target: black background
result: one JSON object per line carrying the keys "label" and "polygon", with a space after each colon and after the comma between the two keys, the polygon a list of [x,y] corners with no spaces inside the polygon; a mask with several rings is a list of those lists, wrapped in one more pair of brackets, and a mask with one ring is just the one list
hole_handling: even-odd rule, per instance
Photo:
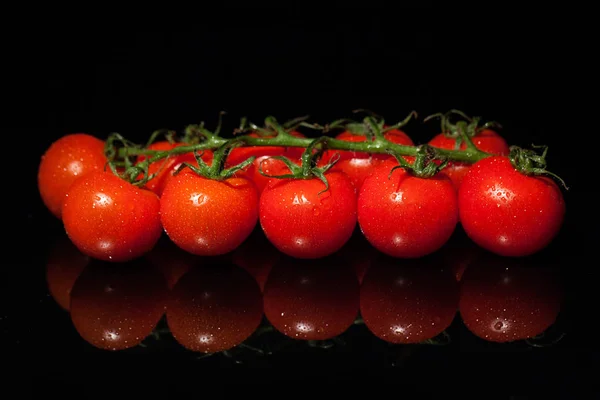
{"label": "black background", "polygon": [[[582,26],[566,29],[566,21],[577,22],[577,17],[558,10],[512,20],[489,21],[489,13],[465,15],[455,20],[444,19],[444,12],[427,5],[410,7],[400,12],[376,7],[341,11],[334,17],[305,12],[285,12],[277,18],[272,10],[232,10],[204,14],[194,29],[176,30],[171,23],[146,31],[110,29],[33,29],[8,45],[13,73],[4,77],[11,105],[5,124],[12,139],[27,151],[9,154],[19,186],[18,200],[6,199],[10,204],[8,219],[18,218],[13,233],[23,250],[7,254],[9,267],[4,272],[4,304],[14,303],[13,290],[33,297],[19,297],[30,312],[44,283],[33,280],[40,276],[40,261],[56,223],[42,205],[34,182],[40,155],[55,140],[68,133],[87,132],[102,138],[115,131],[133,140],[143,141],[157,128],[183,129],[187,124],[205,121],[210,129],[215,126],[219,110],[226,110],[225,129],[232,129],[243,115],[258,123],[269,114],[281,121],[307,114],[317,123],[352,116],[351,109],[370,108],[393,123],[415,109],[420,117],[454,108],[503,124],[502,135],[512,144],[528,147],[533,143],[549,145],[549,168],[563,177],[571,189],[565,193],[568,215],[565,252],[569,252],[582,297],[593,283],[591,265],[583,258],[583,250],[594,243],[580,219],[593,220],[587,212],[592,202],[585,172],[590,159],[573,151],[574,144],[597,142],[589,127],[582,131],[575,124],[585,118],[581,105],[592,89],[589,85],[590,52]],[[18,328],[11,324],[10,352],[20,349],[17,358],[41,372],[53,369],[57,360],[38,359],[32,348],[14,345],[14,339],[44,335],[28,316],[20,316]],[[573,387],[586,368],[581,360],[589,344],[577,341],[572,353],[562,349],[551,364],[572,367],[563,387]],[[524,371],[510,375],[510,365],[516,368],[520,361],[504,356],[487,377],[500,379],[506,386]],[[412,122],[406,129],[415,142],[424,143],[439,131],[437,123]],[[145,370],[137,379],[159,380],[165,365],[155,365],[156,370]],[[552,378],[537,370],[531,383],[546,385]],[[387,372],[385,379],[364,373],[368,377],[394,383],[396,377]],[[574,321],[587,314],[575,306]],[[413,375],[423,377],[428,372],[422,365]],[[466,364],[463,369],[476,373],[477,365]],[[338,366],[332,366],[327,377],[334,379]],[[581,297],[577,304],[590,305],[590,299]],[[466,363],[476,363],[476,357],[465,356]],[[462,367],[444,366],[453,371]],[[357,374],[345,373],[348,380]],[[84,355],[77,361],[86,364]],[[100,368],[97,363],[86,368]],[[554,371],[558,377],[565,371]]]}

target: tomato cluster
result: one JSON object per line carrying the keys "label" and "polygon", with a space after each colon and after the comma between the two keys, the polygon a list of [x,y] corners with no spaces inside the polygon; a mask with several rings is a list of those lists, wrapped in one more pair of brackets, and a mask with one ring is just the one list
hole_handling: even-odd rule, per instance
{"label": "tomato cluster", "polygon": [[[147,172],[153,177],[140,186],[107,169],[104,142],[87,134],[67,135],[53,143],[44,155],[39,168],[38,183],[41,196],[48,209],[61,220],[70,239],[86,255],[106,261],[121,262],[137,258],[151,250],[164,231],[177,246],[194,255],[213,256],[229,253],[240,247],[258,223],[270,242],[282,253],[299,259],[317,259],[336,253],[349,240],[357,224],[369,243],[382,253],[399,258],[419,258],[435,252],[447,242],[459,222],[473,242],[483,248],[499,255],[520,257],[532,254],[546,247],[558,233],[564,219],[565,205],[561,190],[551,178],[521,173],[509,159],[509,147],[503,138],[492,129],[482,129],[472,137],[472,144],[489,155],[471,165],[453,160],[432,176],[419,176],[405,166],[398,168],[400,160],[390,154],[374,154],[328,149],[315,165],[323,167],[334,156],[340,159],[322,175],[280,178],[264,176],[289,174],[289,166],[275,156],[286,156],[294,165],[301,165],[302,148],[274,146],[236,147],[228,154],[224,167],[234,166],[251,156],[257,157],[254,162],[230,176],[219,179],[202,175],[192,168],[181,168],[183,164],[198,165],[197,154],[190,152],[170,156],[151,163]],[[429,142],[429,146],[442,149],[467,148],[455,138],[439,134]],[[415,143],[406,133],[398,129],[390,129],[383,135],[388,142],[409,146]],[[189,143],[160,141],[149,146],[150,150],[167,151]],[[366,135],[345,131],[335,137],[341,141],[365,142]],[[204,165],[212,165],[213,151],[207,150],[200,155]],[[407,163],[415,163],[415,157],[403,156]],[[304,138],[303,134],[293,131],[290,136]],[[138,165],[146,159],[142,154],[137,160]]]}

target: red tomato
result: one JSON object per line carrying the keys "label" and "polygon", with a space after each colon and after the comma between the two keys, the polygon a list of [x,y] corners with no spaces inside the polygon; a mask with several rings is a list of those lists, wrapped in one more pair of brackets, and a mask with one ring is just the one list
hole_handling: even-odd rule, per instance
{"label": "red tomato", "polygon": [[262,229],[255,229],[249,237],[238,247],[232,252],[232,262],[236,265],[242,267],[254,277],[259,285],[262,291],[268,276],[273,266],[280,260],[281,254],[266,237]]}
{"label": "red tomato", "polygon": [[62,214],[62,208],[67,190],[76,179],[93,171],[102,171],[107,162],[104,152],[105,143],[96,137],[82,133],[77,133],[64,136],[53,143],[42,156],[38,171],[38,188],[43,202],[53,215],[61,219]]}
{"label": "red tomato", "polygon": [[76,280],[84,269],[90,263],[90,258],[77,249],[67,236],[61,236],[50,252],[46,264],[46,279],[49,292],[56,302],[64,309],[68,311],[70,307],[70,294],[73,286]]}
{"label": "red tomato", "polygon": [[262,301],[260,289],[252,277],[244,270],[229,264],[211,264],[207,265],[199,265],[192,269],[181,278],[172,290],[167,307],[167,322],[170,330],[176,340],[183,346],[192,351],[212,353],[228,350],[238,345],[248,338],[259,326],[262,316]]}
{"label": "red tomato", "polygon": [[328,171],[325,175],[329,183],[329,190],[319,194],[325,187],[324,183],[316,177],[309,179],[272,179],[263,192],[260,199],[260,224],[270,242],[283,253],[298,258],[319,258],[336,252],[348,241],[356,225],[356,198],[352,184],[344,173]]}
{"label": "red tomato", "polygon": [[497,342],[507,342],[531,338],[542,333],[554,323],[560,311],[562,299],[562,290],[555,272],[549,268],[531,265],[521,259],[504,258],[488,254],[467,269],[461,282],[459,312],[465,325],[475,335],[488,341]]}
{"label": "red tomato", "polygon": [[419,260],[408,260],[400,262],[383,257],[368,270],[361,287],[360,294],[360,311],[366,326],[376,337],[391,343],[418,343],[436,336],[450,326],[458,310],[458,284],[451,269],[441,267],[427,257]]}
{"label": "red tomato", "polygon": [[178,174],[168,183],[163,192],[160,203],[161,220],[166,233],[173,242],[184,250],[197,255],[208,256],[222,255],[235,249],[248,237],[256,225],[258,218],[258,196],[254,184],[244,176],[234,177],[222,181],[204,178],[187,167]]}
{"label": "red tomato", "polygon": [[340,335],[350,327],[359,313],[359,285],[354,270],[340,261],[337,257],[332,256],[313,261],[285,258],[274,266],[266,282],[263,299],[265,315],[274,328],[289,337],[302,340],[325,340]]}
{"label": "red tomato", "polygon": [[440,174],[430,178],[419,178],[402,168],[395,169],[390,179],[388,177],[392,168],[398,164],[397,160],[390,159],[383,162],[364,183],[358,197],[358,223],[367,240],[380,251],[394,257],[409,258],[417,258],[434,252],[443,246],[450,238],[457,224],[458,212],[456,193],[451,181],[445,176]]}
{"label": "red tomato", "polygon": [[[489,129],[484,129],[471,138],[475,146],[482,151],[492,154],[507,156],[510,152],[509,147],[506,141],[494,131]],[[457,189],[458,189],[471,164],[459,162],[450,162],[441,172],[447,175],[452,181]],[[448,137],[441,132],[428,142],[433,147],[451,150],[455,150],[456,139]],[[466,150],[466,145],[463,140],[460,146],[460,150]]]}
{"label": "red tomato", "polygon": [[[322,156],[321,164],[327,163],[335,153],[340,153],[340,160],[332,167],[331,171],[340,171],[345,173],[349,176],[353,183],[357,193],[360,189],[364,181],[377,166],[381,164],[381,160],[389,159],[392,155],[380,154],[375,154],[371,155],[368,153],[347,151],[329,150]],[[384,137],[388,140],[394,143],[406,145],[414,145],[413,141],[403,132],[399,130],[392,130],[385,133]],[[336,139],[352,142],[362,142],[366,141],[366,136],[345,131],[336,136]]]}
{"label": "red tomato", "polygon": [[[150,164],[148,170],[148,174],[156,174],[144,187],[161,196],[167,183],[171,180],[175,171],[185,162],[196,166],[197,162],[192,151],[184,154],[176,155],[155,162]],[[166,141],[160,141],[152,144],[147,148],[153,150],[170,150],[177,147],[186,146],[186,143],[179,143],[173,144]],[[209,150],[205,150],[201,152],[203,161],[210,165],[213,158],[213,152]],[[142,155],[138,157],[138,162],[143,161],[146,157]]]}
{"label": "red tomato", "polygon": [[[305,148],[292,147],[264,146],[249,146],[247,147],[237,147],[231,150],[226,163],[226,168],[240,163],[252,156],[256,157],[253,163],[245,169],[247,176],[255,183],[259,196],[270,179],[259,173],[259,165],[261,165],[264,172],[273,175],[287,173],[287,168],[283,162],[268,158],[274,156],[285,156],[300,165],[300,158]],[[290,135],[304,139],[304,135],[296,131],[292,131]],[[247,136],[254,137],[262,137],[255,133],[251,133]],[[275,136],[267,136],[264,138],[271,138]]]}
{"label": "red tomato", "polygon": [[63,208],[63,223],[68,236],[82,252],[94,258],[107,261],[120,262],[127,261],[141,256],[152,249],[160,237],[162,230],[159,213],[160,201],[157,195],[147,190],[138,188],[110,172],[92,172],[74,182],[67,193]]}
{"label": "red tomato", "polygon": [[163,277],[159,272],[138,259],[125,266],[128,268],[117,268],[100,261],[93,261],[82,273],[74,284],[71,294],[71,318],[74,326],[83,339],[98,348],[109,350],[122,350],[137,346],[149,335],[165,312],[167,290]]}
{"label": "red tomato", "polygon": [[564,219],[565,205],[561,190],[550,178],[544,177],[526,176],[515,169],[507,157],[501,156],[492,156],[484,159],[474,164],[464,179],[458,194],[460,217],[463,228],[469,237],[480,246],[492,252],[506,256],[525,256],[538,252],[547,246],[558,233]]}

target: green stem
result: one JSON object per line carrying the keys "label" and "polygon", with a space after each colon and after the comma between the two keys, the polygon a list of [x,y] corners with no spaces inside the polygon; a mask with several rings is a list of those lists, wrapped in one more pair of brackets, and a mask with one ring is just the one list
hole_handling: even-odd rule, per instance
{"label": "green stem", "polygon": [[[144,148],[128,147],[119,148],[118,153],[119,157],[124,157],[138,155],[149,155],[145,162],[152,163],[173,155],[205,150],[215,150],[231,140],[243,140],[242,146],[259,146],[295,147],[308,148],[314,140],[326,141],[328,150],[336,150],[382,154],[392,153],[403,156],[416,156],[418,147],[393,143],[382,137],[376,137],[373,141],[357,142],[350,142],[329,137],[324,138],[302,138],[289,135],[278,135],[274,137],[250,137],[245,135],[229,139],[216,136],[208,136],[205,141],[193,145],[176,147],[170,150],[164,151],[149,150]],[[436,153],[450,160],[472,163],[492,155],[473,148],[469,148],[465,150],[436,149]]]}

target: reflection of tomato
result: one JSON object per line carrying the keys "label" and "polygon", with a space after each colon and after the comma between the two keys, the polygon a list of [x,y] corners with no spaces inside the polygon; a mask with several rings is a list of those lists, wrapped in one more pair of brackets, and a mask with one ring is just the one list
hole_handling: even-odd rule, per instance
{"label": "reflection of tomato", "polygon": [[259,325],[262,317],[262,306],[260,289],[252,277],[245,270],[230,264],[216,264],[197,265],[182,277],[173,288],[167,307],[167,322],[173,336],[181,345],[190,350],[207,353],[225,351],[238,345],[248,338]]}
{"label": "reflection of tomato", "polygon": [[438,254],[443,265],[451,267],[455,274],[457,281],[461,280],[462,276],[469,265],[476,261],[483,254],[483,249],[475,244],[474,242],[467,237],[459,224],[459,226],[450,239],[440,250]]}
{"label": "reflection of tomato", "polygon": [[38,171],[38,188],[42,199],[47,208],[57,217],[61,218],[63,204],[65,200],[65,195],[71,185],[76,179],[93,171],[102,171],[107,162],[104,152],[104,142],[96,137],[82,133],[64,135],[51,145],[42,156]]}
{"label": "reflection of tomato", "polygon": [[356,198],[352,184],[344,173],[328,171],[325,175],[329,183],[329,189],[325,191],[326,187],[322,181],[316,177],[308,179],[274,179],[270,181],[260,197],[260,224],[268,239],[282,252],[293,257],[302,258],[318,258],[332,254],[340,249],[350,237],[356,225]]}
{"label": "reflection of tomato", "polygon": [[138,259],[130,263],[118,266],[95,260],[85,269],[74,284],[71,294],[71,319],[81,337],[95,347],[108,350],[122,350],[136,346],[150,334],[164,313],[166,296],[166,286],[163,276],[155,269]]}
{"label": "reflection of tomato", "polygon": [[361,286],[360,299],[360,311],[366,325],[372,333],[381,339],[393,343],[418,343],[437,336],[450,325],[456,314],[458,306],[458,285],[452,271],[439,265],[431,258],[415,260],[397,260],[383,257],[368,270]]}
{"label": "reflection of tomato", "polygon": [[255,229],[249,237],[239,247],[235,249],[231,255],[233,263],[243,268],[251,274],[256,280],[262,291],[269,273],[273,266],[279,261],[281,254],[266,237],[262,229]]}
{"label": "reflection of tomato", "polygon": [[285,257],[273,268],[267,280],[264,291],[264,308],[266,317],[277,330],[294,339],[311,340],[322,340],[331,338],[341,334],[351,325],[357,316],[359,307],[358,302],[359,284],[354,270],[346,265],[342,264],[340,259],[335,256],[310,261]]}
{"label": "reflection of tomato", "polygon": [[487,253],[467,269],[461,281],[459,311],[465,325],[475,335],[485,340],[495,342],[507,342],[531,338],[542,333],[554,323],[560,310],[562,298],[562,290],[555,271],[549,268],[530,264],[524,259],[504,258]]}
{"label": "reflection of tomato", "polygon": [[256,226],[258,218],[258,197],[255,186],[252,182],[241,176],[236,176],[223,180],[217,180],[205,178],[186,168],[173,178],[164,189],[160,202],[160,214],[163,227],[170,239],[182,249],[196,255],[207,256],[221,255],[234,250],[245,240]]}
{"label": "reflection of tomato", "polygon": [[163,230],[161,225],[159,212],[160,201],[157,195],[147,190],[138,188],[110,172],[95,171],[73,182],[67,193],[63,208],[63,219],[64,227],[69,237],[82,252],[92,257],[106,261],[123,262],[139,257],[151,250],[158,240]]}
{"label": "reflection of tomato", "polygon": [[[477,148],[487,153],[499,155],[508,155],[510,151],[507,143],[499,134],[494,131],[489,129],[485,129],[475,135],[471,139]],[[451,161],[441,172],[448,176],[452,181],[456,189],[458,189],[465,175],[471,166],[466,163]],[[433,147],[444,149],[453,150],[456,148],[456,139],[452,138],[440,133],[430,140],[429,144]],[[460,146],[460,150],[466,150],[466,145],[463,140]]]}
{"label": "reflection of tomato", "polygon": [[144,257],[156,268],[164,274],[166,282],[168,288],[171,289],[182,276],[201,258],[183,250],[177,246],[165,235],[163,235],[152,250]]}
{"label": "reflection of tomato", "polygon": [[60,237],[51,250],[46,263],[46,278],[49,291],[54,300],[65,310],[69,310],[70,306],[70,294],[75,281],[90,261],[89,257],[79,251],[69,239],[66,235]]}
{"label": "reflection of tomato", "polygon": [[340,249],[339,254],[344,261],[348,265],[353,267],[356,273],[359,283],[362,283],[364,276],[378,255],[379,253],[365,238],[360,231],[356,229],[349,241]]}
{"label": "reflection of tomato", "polygon": [[[161,196],[166,185],[172,178],[174,173],[184,162],[195,166],[198,164],[192,151],[184,154],[170,156],[150,164],[148,170],[148,175],[156,174],[145,186],[145,188],[152,191],[158,195]],[[170,143],[167,141],[154,142],[148,149],[164,151],[173,149],[173,148],[188,145],[185,143]],[[212,151],[208,150],[201,151],[201,158],[209,165],[212,163],[213,155]],[[146,157],[142,155],[138,157],[138,162],[143,161]]]}

